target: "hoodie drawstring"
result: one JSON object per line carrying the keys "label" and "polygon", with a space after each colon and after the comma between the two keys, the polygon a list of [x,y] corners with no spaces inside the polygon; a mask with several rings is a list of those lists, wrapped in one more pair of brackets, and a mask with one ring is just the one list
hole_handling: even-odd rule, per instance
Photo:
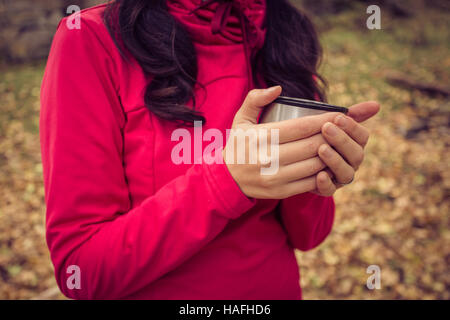
{"label": "hoodie drawstring", "polygon": [[239,20],[242,33],[244,50],[245,53],[246,65],[248,76],[248,91],[253,87],[253,76],[251,62],[252,57],[251,49],[255,47],[259,49],[262,47],[264,39],[264,35],[261,29],[250,20],[248,18],[239,4],[232,0],[204,0],[202,4],[201,4],[191,11],[191,14],[196,12],[196,11],[209,6],[215,3],[219,3],[211,23],[212,34],[222,33],[225,29],[227,24],[227,20],[233,11],[237,14]]}

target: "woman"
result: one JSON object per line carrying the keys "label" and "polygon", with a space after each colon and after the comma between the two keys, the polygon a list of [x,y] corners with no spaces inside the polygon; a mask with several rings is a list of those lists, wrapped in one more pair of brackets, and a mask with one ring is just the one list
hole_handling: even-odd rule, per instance
{"label": "woman", "polygon": [[223,150],[209,153],[204,143],[201,147],[204,155],[217,160],[212,162],[198,161],[191,155],[192,163],[175,164],[171,155],[178,141],[172,136],[176,129],[183,128],[191,134],[196,130],[195,121],[202,121],[203,130],[214,129],[224,135],[230,127],[245,129],[260,128],[256,121],[262,108],[280,95],[324,99],[316,69],[320,56],[320,50],[314,29],[308,18],[283,0],[202,1],[198,0],[118,0],[112,3],[81,11],[80,29],[67,28],[67,18],[60,23],[52,46],[42,87],[41,138],[47,208],[47,239],[59,287],[67,297],[86,299],[300,299],[299,274],[293,248],[308,250],[321,243],[331,230],[334,214],[333,192],[351,181],[363,158],[363,150],[368,138],[368,131],[356,122],[369,118],[378,111],[377,103],[367,102],[352,107],[348,117],[330,113],[318,116],[275,123],[265,127],[279,129],[279,169],[276,174],[265,176],[260,174],[261,164],[235,164],[227,160],[227,154],[238,151],[229,142]]}

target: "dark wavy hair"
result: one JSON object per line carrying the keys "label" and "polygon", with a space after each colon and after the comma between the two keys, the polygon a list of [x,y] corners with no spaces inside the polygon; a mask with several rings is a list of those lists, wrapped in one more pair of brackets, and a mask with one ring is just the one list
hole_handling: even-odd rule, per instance
{"label": "dark wavy hair", "polygon": [[[197,82],[198,69],[196,52],[190,36],[184,26],[169,13],[165,0],[116,0],[108,4],[104,16],[104,22],[123,56],[127,50],[138,62],[146,76],[152,79],[145,88],[144,99],[147,109],[160,118],[189,125],[196,121],[206,121],[200,112],[195,110],[194,87]],[[266,0],[265,26],[267,30],[264,46],[251,61],[255,80],[261,77],[268,86],[281,85],[285,96],[325,100],[324,88],[326,84],[324,79],[318,74],[317,69],[321,61],[322,51],[314,25],[305,13],[292,6],[287,0]],[[185,105],[192,97],[194,108]],[[255,84],[261,87],[260,83]]]}

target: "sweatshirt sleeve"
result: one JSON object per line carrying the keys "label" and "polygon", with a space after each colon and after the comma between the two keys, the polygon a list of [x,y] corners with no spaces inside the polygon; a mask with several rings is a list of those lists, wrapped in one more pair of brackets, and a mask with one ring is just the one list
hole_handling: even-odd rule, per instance
{"label": "sweatshirt sleeve", "polygon": [[335,207],[333,197],[324,197],[310,193],[304,193],[280,201],[279,210],[283,224],[287,232],[290,243],[294,248],[305,251],[315,248],[326,238],[331,231],[334,219]]}
{"label": "sweatshirt sleeve", "polygon": [[[113,60],[98,35],[98,28],[91,22],[83,20],[80,30],[68,30],[63,19],[55,35],[41,89],[41,105],[40,132],[46,202],[46,236],[59,287],[66,296],[77,299],[117,299],[126,297],[138,291],[186,261],[220,233],[231,219],[238,218],[254,205],[254,201],[247,198],[240,190],[228,171],[225,164],[196,164],[189,168],[185,174],[173,180],[132,209],[123,166],[123,131],[124,117],[117,92],[118,88]],[[71,277],[79,269],[80,287],[68,285],[75,283]]]}

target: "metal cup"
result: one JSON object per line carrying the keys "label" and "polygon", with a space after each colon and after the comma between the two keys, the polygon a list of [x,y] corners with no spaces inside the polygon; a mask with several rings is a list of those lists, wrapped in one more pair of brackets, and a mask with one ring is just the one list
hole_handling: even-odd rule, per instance
{"label": "metal cup", "polygon": [[272,104],[265,108],[259,122],[262,123],[276,122],[291,119],[307,116],[317,115],[328,112],[340,112],[346,114],[349,110],[346,108],[332,105],[321,102],[303,99],[279,96]]}

